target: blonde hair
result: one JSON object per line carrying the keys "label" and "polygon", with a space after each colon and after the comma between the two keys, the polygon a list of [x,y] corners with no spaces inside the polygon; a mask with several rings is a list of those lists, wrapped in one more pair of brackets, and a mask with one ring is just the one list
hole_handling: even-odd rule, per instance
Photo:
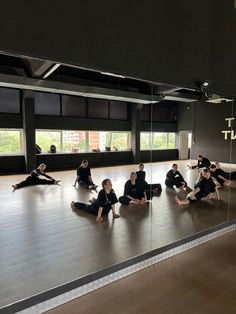
{"label": "blonde hair", "polygon": [[46,168],[46,165],[42,163],[36,168],[38,169],[42,167]]}

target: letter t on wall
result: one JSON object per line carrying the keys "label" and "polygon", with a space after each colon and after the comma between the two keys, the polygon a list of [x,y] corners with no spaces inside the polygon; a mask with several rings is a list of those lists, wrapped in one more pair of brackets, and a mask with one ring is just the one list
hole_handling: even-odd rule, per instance
{"label": "letter t on wall", "polygon": [[236,119],[234,118],[225,118],[226,121],[228,121],[228,127],[231,127],[231,121]]}

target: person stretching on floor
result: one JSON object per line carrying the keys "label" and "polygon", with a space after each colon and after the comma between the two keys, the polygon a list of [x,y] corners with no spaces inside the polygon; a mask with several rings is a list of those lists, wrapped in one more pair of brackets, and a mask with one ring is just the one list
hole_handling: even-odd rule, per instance
{"label": "person stretching on floor", "polygon": [[99,224],[100,223],[104,220],[102,216],[106,216],[109,214],[110,210],[112,210],[113,218],[117,218],[121,217],[115,212],[115,205],[118,201],[118,200],[114,191],[112,188],[112,184],[110,180],[111,179],[106,179],[102,181],[102,186],[103,188],[98,194],[97,200],[93,198],[91,201],[91,204],[87,204],[78,202],[72,202],[71,205],[73,208],[82,210],[89,213],[97,216],[96,220]]}
{"label": "person stretching on floor", "polygon": [[224,172],[223,170],[218,168],[217,170],[216,165],[211,165],[210,168],[211,175],[216,181],[220,186],[229,186],[231,183],[231,181],[227,179],[222,175]]}
{"label": "person stretching on floor", "polygon": [[77,176],[75,182],[73,186],[76,187],[77,182],[80,186],[87,188],[91,190],[93,189],[96,190],[97,186],[98,185],[95,185],[92,179],[91,175],[91,171],[88,165],[88,161],[87,160],[83,160],[81,163],[81,164],[77,170]]}
{"label": "person stretching on floor", "polygon": [[188,165],[186,166],[190,169],[201,168],[209,168],[211,164],[211,163],[208,158],[201,156],[203,155],[198,155],[198,164],[193,166]]}
{"label": "person stretching on floor", "polygon": [[[44,185],[57,184],[62,181],[60,180],[56,180],[54,179],[50,176],[45,173],[46,165],[44,164],[40,164],[36,169],[32,170],[29,176],[23,181],[17,184],[13,185],[12,184],[13,189],[13,193],[16,189],[19,189],[28,186],[35,185],[39,185],[43,184]],[[46,177],[48,179],[41,179],[40,176]]]}
{"label": "person stretching on floor", "polygon": [[127,205],[131,203],[136,204],[145,204],[147,200],[147,196],[142,183],[141,185],[137,180],[137,176],[136,172],[131,172],[130,177],[130,179],[125,183],[124,190],[124,195],[119,198],[119,202],[122,204]]}
{"label": "person stretching on floor", "polygon": [[177,164],[173,164],[172,167],[172,169],[167,172],[165,183],[167,187],[172,188],[175,186],[178,188],[183,189],[187,188],[187,183],[184,179],[180,172],[178,170],[178,166]]}
{"label": "person stretching on floor", "polygon": [[231,172],[227,172],[222,169],[219,162],[215,162],[216,169],[218,170],[218,174],[222,176],[226,179],[231,180],[236,180],[236,171]]}
{"label": "person stretching on floor", "polygon": [[213,196],[213,193],[216,193],[218,201],[220,199],[219,197],[219,193],[217,188],[211,177],[210,172],[207,168],[202,171],[202,175],[201,178],[198,183],[194,186],[194,190],[188,194],[186,199],[184,200],[180,200],[177,195],[175,198],[179,206],[180,205],[187,205],[193,202],[198,201],[207,196],[209,196],[209,199],[213,199],[217,198]]}

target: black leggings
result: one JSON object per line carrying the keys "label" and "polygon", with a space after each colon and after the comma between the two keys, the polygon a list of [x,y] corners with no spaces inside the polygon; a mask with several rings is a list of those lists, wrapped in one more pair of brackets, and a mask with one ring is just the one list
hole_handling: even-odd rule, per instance
{"label": "black leggings", "polygon": [[98,213],[98,209],[96,205],[94,204],[87,204],[79,202],[75,202],[74,204],[75,208],[76,208],[85,212],[89,213],[93,215],[97,215]]}
{"label": "black leggings", "polygon": [[37,177],[34,177],[30,176],[26,178],[27,179],[23,181],[17,184],[16,183],[17,189],[33,185],[50,185],[54,184],[55,180],[53,179],[48,180],[46,179],[41,179]]}
{"label": "black leggings", "polygon": [[119,202],[124,205],[128,205],[130,203],[131,199],[130,199],[126,196],[122,196],[120,197],[119,198]]}
{"label": "black leggings", "polygon": [[[119,197],[119,202],[124,205],[128,205],[130,203],[131,199],[126,196],[123,196]],[[143,194],[141,197],[141,195],[138,197],[132,196],[135,198],[141,200],[144,196]]]}
{"label": "black leggings", "polygon": [[81,187],[88,188],[90,186],[96,187],[95,186],[95,184],[88,180],[81,180],[80,182],[79,180],[79,184]]}
{"label": "black leggings", "polygon": [[224,177],[229,180],[236,180],[236,171],[230,173],[226,172],[225,171]]}
{"label": "black leggings", "polygon": [[145,180],[143,183],[143,189],[145,190],[147,197],[148,200],[152,199],[153,196],[158,194],[154,194],[156,193],[160,193],[162,190],[161,184],[157,183],[159,184],[148,184]]}
{"label": "black leggings", "polygon": [[166,186],[172,188],[173,188],[174,185],[178,188],[182,186],[183,185],[182,182],[185,182],[185,185],[183,186],[187,186],[187,183],[180,178],[175,178],[174,180],[166,179],[165,182]]}

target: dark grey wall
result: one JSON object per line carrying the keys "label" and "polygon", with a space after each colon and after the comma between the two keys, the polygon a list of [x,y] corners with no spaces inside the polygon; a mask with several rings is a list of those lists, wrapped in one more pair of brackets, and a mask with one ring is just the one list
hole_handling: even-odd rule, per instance
{"label": "dark grey wall", "polygon": [[[223,104],[213,104],[205,102],[198,102],[188,105],[180,102],[178,109],[178,120],[179,118],[178,130],[192,130],[193,134],[193,142],[191,152],[191,158],[196,159],[198,154],[202,154],[208,157],[210,160],[231,163],[236,163],[236,140],[224,140],[224,134],[221,133],[222,130],[230,130],[227,125],[225,118],[234,117],[236,118],[235,105],[231,103]],[[236,123],[234,123],[234,130],[236,130]],[[235,112],[235,114],[231,113]]]}
{"label": "dark grey wall", "polygon": [[141,151],[141,162],[152,162],[172,160],[177,160],[179,156],[178,155],[178,149],[170,149],[166,150],[162,149],[164,150],[143,151]]}
{"label": "dark grey wall", "polygon": [[234,7],[234,0],[174,0],[142,0],[138,1],[128,0],[115,1],[105,0],[98,1],[90,0],[84,1],[80,0],[63,2],[52,0],[46,3],[42,2],[36,4],[32,1],[15,1],[13,6],[11,1],[3,0],[1,4],[0,17],[0,50],[62,62],[94,69],[124,74],[128,76],[159,82],[171,83],[176,85],[194,87],[198,80],[209,79],[213,81],[212,89],[221,94],[236,94],[236,80],[232,79],[235,75],[236,69],[236,11]]}
{"label": "dark grey wall", "polygon": [[129,164],[133,162],[132,154],[131,150],[126,152],[109,152],[91,153],[69,154],[56,154],[52,155],[48,154],[37,155],[37,164],[44,163],[47,165],[48,170],[54,170],[71,169],[76,168],[80,165],[82,160],[87,159],[91,167],[108,166],[125,164]]}
{"label": "dark grey wall", "polygon": [[[23,155],[20,155],[16,156],[0,156],[0,174],[18,173],[22,173],[25,172],[26,168],[25,163],[25,156]],[[13,183],[14,185],[14,182]]]}

